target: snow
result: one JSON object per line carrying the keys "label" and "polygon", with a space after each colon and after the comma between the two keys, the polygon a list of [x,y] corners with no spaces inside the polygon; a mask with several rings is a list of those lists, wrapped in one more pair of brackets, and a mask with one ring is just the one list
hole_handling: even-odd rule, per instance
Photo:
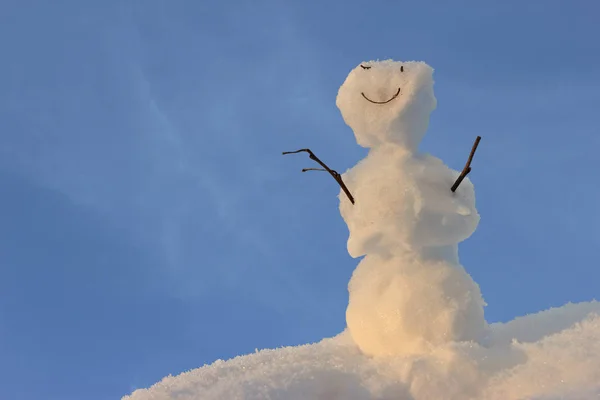
{"label": "snow", "polygon": [[[363,62],[352,70],[339,90],[336,103],[341,112],[345,122],[353,129],[358,144],[364,147],[372,147],[380,143],[395,143],[411,149],[415,149],[427,130],[430,114],[436,106],[436,100],[433,94],[432,68],[423,62],[409,62],[403,63],[388,60],[377,62]],[[364,96],[372,101],[388,103],[382,105],[368,102]],[[399,90],[398,96],[390,101]]]}
{"label": "snow", "polygon": [[[231,400],[286,399],[360,400],[481,399],[491,400],[532,399],[540,400],[561,399],[591,399],[600,396],[600,303],[591,302],[574,305],[520,318],[519,323],[491,324],[491,337],[498,336],[500,340],[484,346],[469,342],[444,344],[426,355],[395,357],[370,357],[363,354],[354,343],[347,331],[315,344],[261,351],[196,369],[174,377],[170,376],[148,389],[139,389],[125,400]],[[522,337],[527,341],[529,333],[522,330],[523,324],[535,325],[538,320],[553,319],[552,333],[544,337],[540,329],[535,334],[541,338],[533,342],[520,341]],[[508,337],[513,337],[515,342],[505,343]]]}
{"label": "snow", "polygon": [[[432,155],[420,154],[416,151],[436,103],[433,93],[433,70],[422,62],[405,63],[388,61],[363,63],[352,71],[338,92],[337,103],[345,120],[353,130],[358,142],[371,148],[366,158],[341,176],[357,202],[353,205],[340,192],[340,212],[349,229],[348,250],[352,257],[365,256],[356,268],[349,285],[349,303],[346,315],[348,329],[355,342],[364,353],[374,356],[402,355],[427,353],[434,347],[450,342],[482,339],[487,329],[483,311],[484,303],[479,287],[459,263],[457,244],[470,236],[475,231],[480,218],[475,206],[475,193],[473,185],[467,177],[454,194],[450,189],[459,174]],[[374,97],[381,103],[399,91],[399,95],[386,104],[372,103]]]}
{"label": "snow", "polygon": [[351,71],[338,93],[337,104],[345,121],[353,130],[358,144],[370,148],[368,156],[341,176],[355,199],[355,205],[340,191],[340,212],[349,229],[348,252],[352,257],[362,257],[349,282],[349,301],[346,313],[347,328],[339,335],[314,344],[263,351],[206,366],[174,377],[170,376],[148,389],[141,389],[123,398],[132,400],[201,399],[411,399],[585,399],[600,396],[600,302],[573,304],[516,319],[504,324],[487,324],[484,315],[484,302],[480,289],[459,261],[458,244],[473,234],[480,220],[476,207],[474,186],[467,177],[453,194],[450,189],[459,174],[434,156],[420,153],[417,148],[427,129],[430,114],[437,105],[433,90],[433,70],[425,62],[366,61]]}
{"label": "snow", "polygon": [[417,354],[427,353],[439,345],[450,342],[464,340],[477,340],[485,336],[486,326],[483,313],[483,301],[478,287],[461,266],[441,261],[426,262],[421,260],[409,262],[404,258],[393,258],[385,260],[367,255],[359,265],[352,276],[349,287],[350,297],[346,315],[348,328],[355,342],[367,355],[382,356]]}

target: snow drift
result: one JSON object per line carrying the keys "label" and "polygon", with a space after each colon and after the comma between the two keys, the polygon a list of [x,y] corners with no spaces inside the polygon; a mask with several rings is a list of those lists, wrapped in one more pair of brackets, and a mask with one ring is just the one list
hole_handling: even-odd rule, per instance
{"label": "snow drift", "polygon": [[353,400],[484,399],[488,400],[553,399],[597,399],[600,393],[600,302],[591,302],[567,306],[518,319],[505,324],[491,324],[487,346],[468,342],[445,344],[426,355],[399,357],[368,357],[361,352],[347,332],[315,344],[262,351],[227,361],[217,361],[211,365],[184,373],[176,377],[169,376],[148,389],[139,389],[125,400],[265,400],[303,400],[308,399],[331,400]]}
{"label": "snow drift", "polygon": [[138,390],[125,399],[412,399],[497,399],[584,398],[600,393],[600,305],[594,302],[571,305],[520,318],[506,324],[488,324],[484,317],[484,301],[479,287],[459,262],[458,244],[474,232],[480,220],[475,204],[475,189],[467,177],[454,193],[450,189],[459,174],[434,156],[418,153],[418,146],[427,129],[430,114],[436,106],[431,68],[423,62],[397,62],[387,61],[362,63],[351,71],[338,93],[337,104],[346,123],[352,128],[358,144],[371,149],[367,157],[341,176],[356,201],[353,205],[342,190],[340,194],[340,212],[349,229],[348,250],[352,257],[363,257],[349,282],[349,303],[346,313],[347,329],[339,336],[311,345],[265,351],[208,366],[175,377],[168,377],[148,390]]}

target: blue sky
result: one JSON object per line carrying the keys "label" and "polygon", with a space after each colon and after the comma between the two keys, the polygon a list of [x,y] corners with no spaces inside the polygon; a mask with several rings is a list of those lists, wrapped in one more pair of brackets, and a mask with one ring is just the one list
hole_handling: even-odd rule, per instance
{"label": "blue sky", "polygon": [[597,250],[600,245],[600,186],[597,175],[600,36],[596,19],[600,6],[590,1],[415,2],[313,1],[28,1],[6,0],[0,14],[0,377],[0,399],[114,399],[169,375],[262,348],[305,343],[336,334],[344,328],[348,281],[357,262],[346,253],[347,230],[338,212],[337,187],[328,176],[298,172],[312,163],[303,155],[281,157],[282,151],[308,147],[339,172],[348,169],[365,155],[335,107],[335,94],[349,71],[361,61],[373,59],[424,60],[434,67],[438,105],[422,148],[461,170],[476,134],[483,137],[472,168],[481,222],[475,234],[460,246],[461,261],[483,289],[488,321],[502,321],[550,307],[600,297]]}

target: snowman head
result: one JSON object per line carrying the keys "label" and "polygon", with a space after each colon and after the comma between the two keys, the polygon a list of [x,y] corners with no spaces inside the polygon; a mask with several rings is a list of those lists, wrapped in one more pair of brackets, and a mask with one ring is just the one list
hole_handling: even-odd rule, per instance
{"label": "snowman head", "polygon": [[427,129],[430,113],[436,108],[436,101],[433,91],[433,68],[422,62],[397,62],[392,60],[363,62],[352,70],[339,90],[336,103],[341,112],[345,122],[353,129],[358,144],[368,148],[390,143],[403,146],[412,151],[416,150]]}

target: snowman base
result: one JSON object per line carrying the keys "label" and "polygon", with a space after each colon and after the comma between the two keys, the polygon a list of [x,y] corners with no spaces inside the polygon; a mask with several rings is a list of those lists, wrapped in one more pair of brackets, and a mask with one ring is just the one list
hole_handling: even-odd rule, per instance
{"label": "snowman base", "polygon": [[372,356],[391,356],[425,354],[446,343],[464,341],[480,341],[484,336],[487,329],[483,309],[485,304],[478,286],[460,265],[441,260],[420,259],[416,256],[394,257],[386,259],[376,256],[367,255],[360,263],[354,272],[349,285],[349,303],[346,313],[348,330],[354,341],[363,353]]}

